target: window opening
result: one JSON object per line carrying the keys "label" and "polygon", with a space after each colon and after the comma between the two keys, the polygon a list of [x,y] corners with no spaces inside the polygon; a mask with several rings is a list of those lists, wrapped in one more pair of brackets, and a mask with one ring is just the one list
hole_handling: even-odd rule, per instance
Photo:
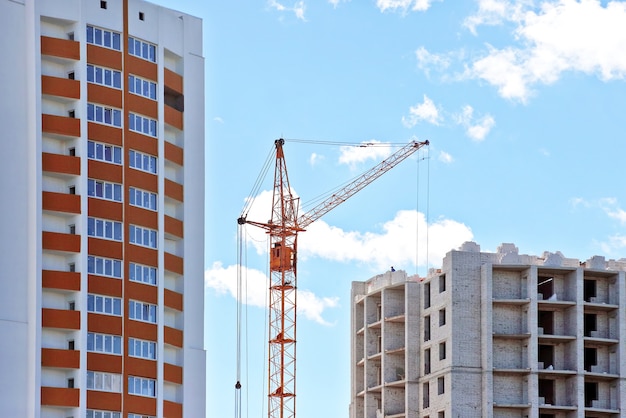
{"label": "window opening", "polygon": [[100,7],[103,9],[107,9],[107,1],[102,0],[101,2],[100,0]]}
{"label": "window opening", "polygon": [[596,280],[584,279],[583,293],[583,297],[585,302],[591,302],[596,300],[591,298],[596,298],[597,294],[596,289]]}
{"label": "window opening", "polygon": [[543,333],[545,334],[554,335],[554,311],[539,311],[538,316],[538,326],[543,329]]}
{"label": "window opening", "polygon": [[68,79],[73,80],[75,80],[75,73],[76,72],[72,71],[68,73]]}
{"label": "window opening", "polygon": [[554,388],[554,384],[555,384],[554,380],[544,379],[538,379],[538,391],[539,397],[544,398],[544,404],[555,405]]}
{"label": "window opening", "polygon": [[588,372],[592,372],[592,367],[596,365],[597,365],[597,348],[591,347],[585,347],[584,350],[584,370]]}
{"label": "window opening", "polygon": [[587,337],[593,337],[592,333],[597,330],[597,314],[593,314],[585,313],[584,316],[584,336]]}
{"label": "window opening", "polygon": [[540,299],[547,300],[551,298],[554,294],[554,277],[538,277],[538,283],[537,287],[538,295],[541,295]]}
{"label": "window opening", "polygon": [[139,20],[144,21],[144,14],[143,12],[139,12]]}
{"label": "window opening", "polygon": [[75,110],[69,110],[68,112],[68,116],[71,118],[75,118],[76,115]]}
{"label": "window opening", "polygon": [[541,364],[538,366],[544,366],[539,368],[547,369],[554,366],[554,345],[539,345],[538,350],[538,360]]}

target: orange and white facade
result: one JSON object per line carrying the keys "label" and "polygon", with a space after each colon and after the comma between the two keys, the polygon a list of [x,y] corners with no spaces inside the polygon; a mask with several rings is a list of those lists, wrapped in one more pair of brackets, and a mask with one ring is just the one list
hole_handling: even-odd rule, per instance
{"label": "orange and white facade", "polygon": [[0,311],[0,417],[104,418],[205,417],[204,289],[203,284],[204,233],[204,59],[202,55],[202,20],[140,0],[0,0],[0,77],[0,140],[4,149],[0,154]]}

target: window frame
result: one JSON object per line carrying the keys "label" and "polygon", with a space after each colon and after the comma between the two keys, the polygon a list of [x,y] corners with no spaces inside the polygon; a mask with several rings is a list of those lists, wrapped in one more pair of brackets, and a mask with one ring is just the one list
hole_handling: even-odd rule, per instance
{"label": "window frame", "polygon": [[[155,267],[132,262],[129,262],[129,280],[135,282],[142,283],[155,286],[158,284],[158,269]],[[138,280],[137,273],[140,268],[141,272],[140,277]]]}
{"label": "window frame", "polygon": [[[144,359],[149,360],[158,360],[157,343],[154,341],[147,340],[131,337],[129,337],[128,344],[128,356],[131,357]],[[138,355],[136,351],[137,345],[138,343],[140,346],[140,354]],[[144,355],[144,350],[147,346],[147,355]]]}
{"label": "window frame", "polygon": [[[127,45],[128,49],[128,54],[142,59],[153,63],[157,63],[157,45],[151,43],[134,37],[129,36]],[[137,47],[139,47],[139,51],[137,52]]]}
{"label": "window frame", "polygon": [[[123,278],[123,264],[122,260],[103,257],[91,255],[88,255],[87,260],[87,270],[88,274],[114,278],[120,279]],[[110,264],[112,274],[106,274],[107,264]],[[98,266],[100,263],[102,266],[102,273],[98,273]],[[119,268],[119,275],[116,275],[116,266],[120,267]],[[93,269],[90,268],[93,266]]]}
{"label": "window frame", "polygon": [[147,117],[133,112],[129,112],[128,127],[129,131],[130,131],[158,139],[158,120]]}
{"label": "window frame", "polygon": [[[129,302],[129,310],[128,315],[129,319],[142,322],[154,324],[158,324],[158,306],[150,303],[131,299]],[[139,316],[137,318],[137,312],[140,312]]]}
{"label": "window frame", "polygon": [[[107,392],[114,393],[123,393],[123,377],[121,374],[104,372],[87,370],[87,376],[85,385],[86,389],[90,390]],[[107,381],[107,380],[111,383],[110,388],[112,389],[106,389],[103,382]],[[116,380],[119,384],[119,390],[113,388],[113,381]],[[99,388],[97,384],[98,380],[101,383]],[[92,384],[90,388],[90,379]]]}
{"label": "window frame", "polygon": [[[129,375],[128,378],[128,393],[137,396],[141,396],[153,398],[157,398],[157,383],[155,379]],[[148,392],[153,392],[147,394],[143,393],[144,389],[145,383],[147,383]],[[139,394],[133,389],[137,388],[137,380],[139,383]]]}
{"label": "window frame", "polygon": [[[122,336],[110,334],[87,332],[87,352],[91,352],[111,355],[122,356],[123,354],[123,340]],[[110,339],[110,349],[107,349],[107,339]],[[90,339],[91,341],[91,350],[90,347]],[[97,349],[99,345],[101,349]]]}
{"label": "window frame", "polygon": [[123,151],[122,147],[114,145],[96,141],[88,140],[87,153],[87,158],[92,160],[104,162],[113,164],[118,165],[123,165]]}
{"label": "window frame", "polygon": [[[124,238],[123,231],[123,223],[118,221],[107,219],[92,217],[88,217],[88,227],[87,236],[117,242],[123,242]],[[107,237],[109,228],[111,231],[111,237]],[[115,238],[118,234],[119,231],[119,238]]]}
{"label": "window frame", "polygon": [[[92,25],[86,25],[86,43],[117,51],[122,51],[122,37],[121,33],[96,26]],[[100,31],[100,42],[96,42],[96,31]],[[110,45],[106,45],[106,33],[109,33]],[[117,49],[116,46],[116,39],[117,41]],[[90,28],[91,30],[91,37],[90,34]]]}
{"label": "window frame", "polygon": [[[88,293],[87,298],[87,312],[92,313],[112,316],[117,317],[123,316],[123,303],[122,298],[113,297],[113,296],[94,294],[96,293]],[[106,310],[108,300],[110,300],[109,306],[111,306],[110,312]],[[118,305],[119,307],[119,314],[115,312]],[[97,309],[100,304],[102,307],[101,309]],[[97,301],[100,297],[101,302]]]}
{"label": "window frame", "polygon": [[[158,157],[138,151],[130,149],[128,159],[129,157],[129,167],[137,170],[152,174],[158,175]],[[154,168],[154,172],[150,169],[153,164]],[[136,166],[139,160],[140,166]]]}
{"label": "window frame", "polygon": [[[129,189],[129,205],[153,211],[158,211],[158,194],[150,191],[130,186]],[[137,200],[138,195],[140,197],[141,203],[138,205]],[[145,204],[147,197],[147,205]]]}
{"label": "window frame", "polygon": [[[152,100],[157,101],[157,93],[158,95],[157,87],[158,87],[157,83],[153,81],[133,74],[129,74],[128,79],[128,91],[133,94]],[[138,84],[140,87],[138,92],[136,88]],[[147,92],[145,92],[147,83]]]}
{"label": "window frame", "polygon": [[145,227],[140,225],[130,224],[129,227],[129,243],[135,245],[153,249],[158,249],[158,231],[154,229]]}
{"label": "window frame", "polygon": [[[118,70],[113,69],[88,63],[86,71],[87,82],[92,84],[104,86],[112,88],[119,90],[123,90],[122,77],[122,72]],[[107,72],[110,72],[110,76],[111,82],[109,83],[106,82],[106,76]],[[101,81],[98,81],[98,70],[100,71],[101,77]],[[90,72],[90,66],[92,70]],[[91,74],[91,80],[89,79]]]}
{"label": "window frame", "polygon": [[89,102],[87,104],[87,120],[90,122],[117,128],[123,128],[122,117],[123,113],[122,110],[115,107]]}
{"label": "window frame", "polygon": [[[96,198],[116,202],[123,203],[123,185],[121,184],[92,178],[88,178],[88,188],[87,186],[88,194],[87,192],[88,197]],[[111,189],[111,198],[106,196],[108,185]],[[98,193],[98,185],[100,185],[102,191],[100,196]],[[119,195],[119,199],[115,197]],[[92,190],[95,192],[92,195]],[[93,183],[93,189],[91,186]]]}

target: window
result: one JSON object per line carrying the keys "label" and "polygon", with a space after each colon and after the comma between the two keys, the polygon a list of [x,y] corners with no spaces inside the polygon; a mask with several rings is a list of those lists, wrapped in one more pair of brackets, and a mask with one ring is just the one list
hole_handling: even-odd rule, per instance
{"label": "window", "polygon": [[141,265],[134,263],[130,263],[129,268],[130,280],[133,281],[140,282],[153,285],[157,285],[157,268],[153,267]]}
{"label": "window", "polygon": [[431,352],[430,348],[424,350],[424,374],[426,375],[431,373]]}
{"label": "window", "polygon": [[445,418],[445,412],[443,411],[439,411],[437,417],[438,418]]}
{"label": "window", "polygon": [[428,315],[424,317],[424,340],[425,342],[430,340],[430,315]]}
{"label": "window", "polygon": [[121,127],[121,117],[122,113],[120,109],[111,108],[91,103],[88,103],[87,114],[87,119],[90,121],[96,122],[116,127]]}
{"label": "window", "polygon": [[439,345],[439,360],[443,360],[446,359],[446,342],[441,342]]}
{"label": "window", "polygon": [[75,386],[75,382],[74,378],[68,378],[67,381],[67,387],[70,388],[74,388]]}
{"label": "window", "polygon": [[431,305],[431,295],[430,297],[431,290],[431,286],[430,282],[424,284],[423,291],[424,309],[428,309]]}
{"label": "window", "polygon": [[157,135],[157,121],[143,116],[132,113],[129,113],[129,130],[151,136],[156,137]]}
{"label": "window", "polygon": [[429,389],[429,382],[425,382],[424,384],[423,382],[423,389],[422,393],[423,399],[423,408],[429,408],[429,402],[430,398]]}
{"label": "window", "polygon": [[445,291],[446,289],[446,274],[439,276],[439,293],[441,293]]}
{"label": "window", "polygon": [[89,332],[87,336],[87,351],[103,353],[108,354],[113,354],[122,355],[122,336],[94,333]]}
{"label": "window", "polygon": [[87,81],[92,83],[106,86],[121,89],[121,72],[119,71],[93,65],[89,64],[87,66]]}
{"label": "window", "polygon": [[156,360],[156,342],[137,339],[130,337],[128,345],[128,355],[133,357],[137,357],[147,359]]}
{"label": "window", "polygon": [[130,413],[128,414],[128,418],[157,418],[153,416],[151,416],[138,414]]}
{"label": "window", "polygon": [[100,410],[87,409],[86,414],[86,418],[121,418],[121,413],[119,412],[104,411]]}
{"label": "window", "polygon": [[139,189],[130,186],[129,193],[129,199],[130,205],[136,206],[151,210],[157,210],[157,194]]}
{"label": "window", "polygon": [[445,393],[445,380],[443,376],[437,378],[438,390],[438,394],[440,395]]}
{"label": "window", "polygon": [[100,7],[103,9],[107,9],[107,1],[101,0],[100,3]]}
{"label": "window", "polygon": [[114,32],[107,30],[88,25],[87,28],[87,43],[88,43],[116,50],[121,51],[121,37],[120,33]]}
{"label": "window", "polygon": [[122,261],[120,260],[94,256],[88,256],[88,273],[92,274],[105,276],[109,277],[120,278],[122,277]]}
{"label": "window", "polygon": [[157,158],[153,156],[146,154],[141,153],[137,151],[130,150],[129,155],[129,167],[155,174],[157,173]]}
{"label": "window", "polygon": [[88,294],[88,301],[87,308],[88,312],[118,316],[122,315],[121,309],[122,303],[121,298],[119,298],[108,296],[104,296],[92,294]]}
{"label": "window", "polygon": [[152,44],[130,37],[128,39],[128,54],[136,56],[145,59],[152,62],[156,62],[156,46]]}
{"label": "window", "polygon": [[90,236],[118,241],[122,241],[122,223],[120,222],[101,219],[90,217],[88,219],[88,236]]}
{"label": "window", "polygon": [[117,146],[95,142],[93,141],[88,141],[88,158],[105,162],[108,162],[116,164],[122,164],[122,148]]}
{"label": "window", "polygon": [[88,196],[101,198],[106,200],[110,200],[118,202],[122,202],[122,184],[113,183],[91,179],[88,179]]}
{"label": "window", "polygon": [[128,86],[129,92],[146,97],[151,99],[156,100],[156,83],[133,75],[129,75]]}
{"label": "window", "polygon": [[134,244],[156,249],[157,247],[157,231],[148,228],[132,225],[130,225],[129,232],[130,232],[129,241]]}
{"label": "window", "polygon": [[69,340],[68,343],[68,350],[75,350],[75,341],[73,340]]}
{"label": "window", "polygon": [[132,376],[128,376],[128,393],[138,395],[152,397],[156,397],[156,381],[152,379],[145,378]]}
{"label": "window", "polygon": [[76,118],[76,113],[74,109],[68,111],[68,117],[71,118]]}
{"label": "window", "polygon": [[122,376],[119,374],[101,372],[87,371],[87,389],[104,391],[111,392],[122,393]]}
{"label": "window", "polygon": [[439,326],[444,326],[446,323],[446,309],[444,308],[439,310]]}
{"label": "window", "polygon": [[157,323],[157,306],[148,303],[130,300],[129,305],[129,318],[132,319],[153,323]]}

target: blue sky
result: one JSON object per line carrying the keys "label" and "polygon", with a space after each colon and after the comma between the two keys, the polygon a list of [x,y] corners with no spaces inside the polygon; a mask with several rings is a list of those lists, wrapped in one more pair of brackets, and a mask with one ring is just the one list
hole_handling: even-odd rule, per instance
{"label": "blue sky", "polygon": [[[513,242],[526,254],[561,251],[564,256],[584,260],[595,255],[618,259],[626,254],[626,189],[622,184],[626,98],[626,3],[621,1],[443,0],[282,0],[236,1],[155,0],[160,4],[203,18],[206,67],[206,282],[207,417],[234,416],[236,317],[235,312],[236,220],[276,138],[353,142],[370,141],[405,143],[413,138],[432,141],[429,149],[395,168],[300,235],[297,417],[347,416],[349,400],[350,282],[365,280],[393,266],[414,275],[438,266],[446,252],[471,239],[485,251],[494,251],[501,242]],[[243,416],[265,416],[265,279],[267,259],[264,235],[249,228],[246,256],[247,298],[244,334]],[[359,156],[337,147],[287,142],[284,148],[292,186],[305,203],[375,164],[384,155]],[[271,174],[248,219],[268,220]]]}

